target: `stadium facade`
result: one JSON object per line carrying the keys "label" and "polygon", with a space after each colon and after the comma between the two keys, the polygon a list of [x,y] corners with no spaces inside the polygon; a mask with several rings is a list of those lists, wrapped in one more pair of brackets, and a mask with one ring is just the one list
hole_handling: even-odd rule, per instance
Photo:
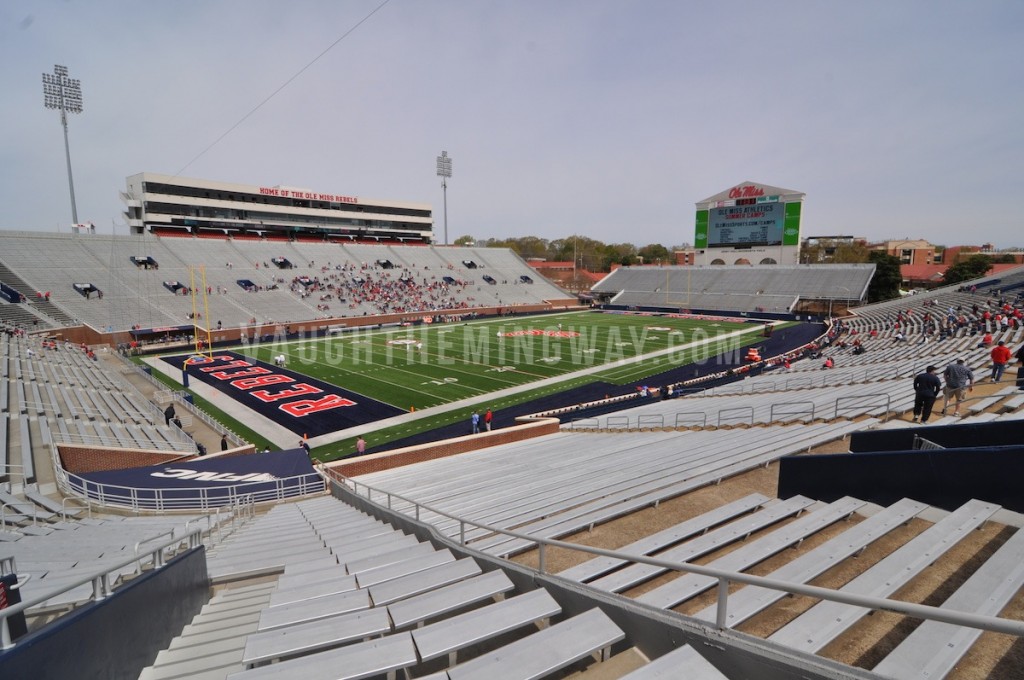
{"label": "stadium facade", "polygon": [[121,198],[125,205],[124,215],[134,233],[148,232],[165,235],[191,235],[246,236],[295,240],[336,240],[350,242],[431,243],[433,226],[432,209],[429,204],[402,201],[369,199],[356,196],[320,192],[296,187],[247,185],[142,172],[128,177]]}
{"label": "stadium facade", "polygon": [[804,192],[746,181],[696,203],[695,240],[696,265],[722,265],[773,264],[794,265],[799,263],[801,214]]}

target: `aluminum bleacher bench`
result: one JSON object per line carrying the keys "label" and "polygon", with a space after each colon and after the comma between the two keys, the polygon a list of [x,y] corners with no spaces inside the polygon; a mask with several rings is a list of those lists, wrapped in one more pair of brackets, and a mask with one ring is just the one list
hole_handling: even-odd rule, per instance
{"label": "aluminum bleacher bench", "polygon": [[419,543],[418,539],[413,535],[395,531],[389,534],[380,534],[360,542],[358,547],[352,547],[349,543],[339,544],[328,540],[327,547],[337,555],[339,561],[344,564],[350,561],[356,562],[375,555],[395,549],[411,548]]}
{"label": "aluminum bleacher bench", "polygon": [[319,557],[313,558],[300,562],[290,563],[285,565],[282,578],[293,577],[300,577],[304,574],[319,570],[331,566],[337,566],[338,564],[335,554],[326,554]]}
{"label": "aluminum bleacher bench", "polygon": [[416,651],[410,634],[406,632],[386,636],[332,650],[288,660],[282,662],[229,675],[227,680],[259,680],[264,678],[278,680],[355,680],[385,675],[393,679],[395,671],[415,665],[418,661]]}
{"label": "aluminum bleacher bench", "polygon": [[[1005,413],[1015,411],[1024,406],[1024,392],[1019,391],[1015,391],[1014,395],[1003,404],[1000,410]],[[1024,367],[1018,370],[1024,371]]]}
{"label": "aluminum bleacher bench", "polygon": [[[849,497],[844,497],[828,505],[808,513],[777,529],[757,539],[744,544],[728,554],[708,564],[713,567],[729,571],[741,571],[793,545],[797,545],[809,536],[853,514],[865,502]],[[637,601],[661,608],[670,608],[716,585],[717,579],[696,574],[682,574],[676,578],[638,597]]]}
{"label": "aluminum bleacher bench", "polygon": [[333,594],[268,608],[263,611],[259,617],[258,631],[271,630],[297,624],[370,608],[371,604],[369,593],[363,589]]}
{"label": "aluminum bleacher bench", "polygon": [[[427,544],[432,550],[422,555],[413,555],[410,559],[356,572],[356,579],[360,588],[366,588],[417,573],[433,567],[456,561],[454,555],[447,549],[435,551],[431,545]],[[351,573],[353,568],[349,564],[348,568]]]}
{"label": "aluminum bleacher bench", "polygon": [[986,398],[981,398],[970,405],[967,410],[973,414],[981,413],[986,409],[998,403],[1006,397],[1010,397],[1019,393],[1015,386],[1011,385],[1000,390],[996,393]]}
{"label": "aluminum bleacher bench", "polygon": [[375,522],[370,524],[353,528],[319,532],[325,543],[339,549],[349,549],[359,547],[366,540],[379,536],[392,534],[396,532],[395,528],[381,522]]}
{"label": "aluminum bleacher bench", "polygon": [[60,516],[77,517],[82,514],[83,510],[81,507],[65,505],[40,493],[35,490],[26,488],[22,493],[27,499],[46,510]]}
{"label": "aluminum bleacher bench", "polygon": [[[796,558],[769,574],[769,578],[797,583],[806,583],[847,558],[858,553],[871,542],[879,538],[898,526],[904,524],[927,508],[926,504],[909,499],[903,499],[869,517],[819,546]],[[729,596],[725,623],[729,627],[734,627],[786,596],[786,592],[752,586],[746,586]],[[713,604],[697,613],[694,617],[712,621],[716,621],[717,605]]]}
{"label": "aluminum bleacher bench", "polygon": [[728,680],[728,678],[707,661],[692,647],[688,645],[683,645],[639,668],[623,676],[620,680],[676,680],[684,676],[687,680]]}
{"label": "aluminum bleacher bench", "polygon": [[384,525],[382,521],[366,516],[344,516],[328,519],[318,518],[313,521],[303,516],[317,534],[325,537],[332,536],[340,539],[350,536],[358,536],[360,532],[367,529]]}
{"label": "aluminum bleacher bench", "polygon": [[[713,527],[747,512],[754,510],[768,502],[769,498],[760,494],[752,494],[744,498],[722,506],[620,548],[619,552],[636,555],[647,555],[680,542],[698,534],[704,533]],[[557,576],[581,582],[587,582],[627,563],[623,560],[601,556],[562,571]]]}
{"label": "aluminum bleacher bench", "polygon": [[425,592],[481,573],[481,569],[473,558],[463,558],[372,586],[368,590],[375,606],[387,604]]}
{"label": "aluminum bleacher bench", "polygon": [[533,624],[539,624],[543,629],[549,619],[561,613],[561,607],[546,590],[541,588],[513,597],[413,630],[412,635],[422,662],[448,655],[449,666],[456,664],[458,650],[465,648]]}
{"label": "aluminum bleacher bench", "polygon": [[317,582],[322,582],[334,578],[340,578],[348,576],[344,566],[332,560],[318,565],[316,569],[311,569],[301,573],[284,573],[277,578],[277,590],[285,590]]}
{"label": "aluminum bleacher bench", "polygon": [[9,452],[7,440],[8,434],[8,426],[9,420],[6,414],[0,417],[0,466],[3,466],[4,471],[3,475],[6,476],[7,472],[6,471],[9,464]]}
{"label": "aluminum bleacher bench", "polygon": [[[654,556],[663,560],[683,562],[713,551],[800,512],[815,502],[799,495],[793,498],[766,506],[761,510]],[[664,567],[636,563],[589,583],[593,587],[611,592],[622,592],[667,571]]]}
{"label": "aluminum bleacher bench", "polygon": [[314,546],[309,546],[284,553],[271,551],[257,555],[235,555],[229,559],[211,555],[208,559],[209,576],[213,581],[229,580],[282,572],[290,562],[299,562],[322,556],[325,552],[322,547]]}
{"label": "aluminum bleacher bench", "polygon": [[[971,531],[979,527],[999,509],[999,505],[973,500],[966,503],[890,554],[842,587],[840,591],[882,597],[892,594],[955,545]],[[865,608],[832,601],[821,601],[770,636],[768,640],[810,653],[817,652],[869,612]]]}
{"label": "aluminum bleacher bench", "polygon": [[[407,545],[403,545],[396,548],[389,544],[380,545],[375,552],[366,556],[353,559],[354,553],[345,554],[345,567],[349,574],[361,574],[393,565],[436,552],[436,548],[428,542],[420,542]],[[361,580],[361,587],[365,586]]]}
{"label": "aluminum bleacher bench", "polygon": [[[895,678],[941,678],[953,670],[966,652],[983,632],[979,629],[932,621],[925,621],[874,668],[873,673]],[[943,608],[995,617],[1024,585],[1024,530],[1019,530],[1005,543],[951,596],[942,604]]]}
{"label": "aluminum bleacher bench", "polygon": [[20,452],[23,478],[26,483],[35,481],[34,460],[32,452],[32,441],[30,433],[29,422],[27,417],[19,418],[20,444]]}
{"label": "aluminum bleacher bench", "polygon": [[515,586],[502,570],[494,570],[396,602],[391,603],[387,607],[395,628],[400,629],[413,625],[421,625],[428,620],[463,608],[491,598],[501,598]]}
{"label": "aluminum bleacher bench", "polygon": [[593,654],[600,654],[603,660],[609,657],[610,646],[626,638],[624,632],[600,609],[594,608],[465,663],[448,669],[449,680],[492,680],[497,677],[506,680],[531,680],[545,677]]}
{"label": "aluminum bleacher bench", "polygon": [[391,623],[386,608],[372,608],[262,632],[253,633],[247,637],[242,661],[247,667],[251,667],[331,648],[391,632]]}
{"label": "aluminum bleacher bench", "polygon": [[321,579],[307,578],[305,582],[300,585],[284,588],[279,587],[271,596],[269,606],[278,606],[282,605],[332,594],[348,592],[357,589],[358,585],[354,576],[332,574],[330,578]]}
{"label": "aluminum bleacher bench", "polygon": [[61,400],[58,399],[53,385],[47,384],[45,388],[49,405],[50,405],[53,410],[53,417],[59,418],[63,416],[61,405]]}

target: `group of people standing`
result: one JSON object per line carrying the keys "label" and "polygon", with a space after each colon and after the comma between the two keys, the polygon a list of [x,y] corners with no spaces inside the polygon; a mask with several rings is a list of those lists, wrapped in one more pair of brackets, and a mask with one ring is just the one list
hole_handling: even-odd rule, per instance
{"label": "group of people standing", "polygon": [[473,434],[479,434],[482,421],[485,431],[491,431],[493,419],[493,413],[491,409],[487,409],[487,410],[482,417],[477,411],[473,411],[470,418],[471,432]]}
{"label": "group of people standing", "polygon": [[[941,379],[937,374],[938,368],[931,364],[921,373],[915,376],[913,384],[915,395],[913,411],[913,423],[927,423],[930,417],[939,394],[943,394],[943,403],[941,414],[946,415],[950,400],[954,401],[953,416],[960,416],[960,406],[969,392],[973,391],[975,379],[973,372],[966,364],[964,359],[958,359],[944,368]],[[1020,363],[1016,383],[1018,389],[1024,391],[1024,344],[1014,355],[1004,341],[1000,341],[992,349],[990,353],[992,364],[990,382],[999,383],[1006,369],[1012,358],[1016,358]]]}

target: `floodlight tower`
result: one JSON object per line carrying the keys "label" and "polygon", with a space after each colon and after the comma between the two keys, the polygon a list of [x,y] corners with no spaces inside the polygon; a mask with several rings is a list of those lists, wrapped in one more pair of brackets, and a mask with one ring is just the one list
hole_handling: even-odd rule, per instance
{"label": "floodlight tower", "polygon": [[53,74],[42,73],[42,77],[44,88],[44,100],[46,108],[57,109],[61,111],[61,123],[63,127],[73,223],[78,224],[77,210],[74,190],[68,138],[68,132],[67,113],[81,113],[83,109],[81,88],[79,79],[69,79],[67,66],[55,65]]}
{"label": "floodlight tower", "polygon": [[442,178],[444,214],[444,245],[448,245],[447,211],[446,190],[447,186],[445,181],[452,176],[452,159],[448,155],[446,151],[442,151],[441,155],[437,157],[437,176]]}

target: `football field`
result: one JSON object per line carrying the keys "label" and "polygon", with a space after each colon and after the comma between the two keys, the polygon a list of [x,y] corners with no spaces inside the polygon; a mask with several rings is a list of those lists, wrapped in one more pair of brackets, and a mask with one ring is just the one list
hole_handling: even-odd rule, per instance
{"label": "football field", "polygon": [[698,318],[593,312],[588,311],[527,317],[507,317],[350,332],[322,338],[264,343],[246,346],[241,353],[269,364],[282,355],[288,369],[405,410],[420,410],[560,376],[575,385],[599,380],[621,385],[686,364],[699,363],[724,352],[738,352],[741,347],[758,342],[763,324],[710,317]]}

